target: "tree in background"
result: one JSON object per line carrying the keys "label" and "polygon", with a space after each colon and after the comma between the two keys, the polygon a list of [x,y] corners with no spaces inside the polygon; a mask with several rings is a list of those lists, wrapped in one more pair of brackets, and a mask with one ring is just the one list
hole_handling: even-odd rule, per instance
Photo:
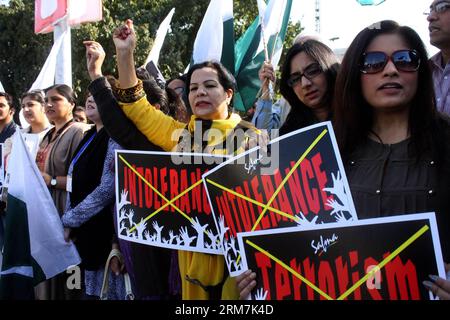
{"label": "tree in background", "polygon": [[[103,21],[92,23],[84,24],[72,30],[72,53],[73,87],[81,98],[89,83],[85,60],[85,49],[81,41],[89,39],[97,41],[104,47],[107,57],[104,66],[104,73],[115,75],[115,51],[111,35],[112,30],[128,18],[133,19],[135,27],[139,40],[135,55],[137,64],[143,64],[152,46],[156,31],[163,18],[167,15],[171,8],[175,7],[175,13],[171,25],[171,31],[167,36],[161,51],[159,62],[160,70],[167,79],[183,72],[190,60],[193,44],[204,14],[210,0],[131,0],[127,1],[113,0],[103,0]],[[28,0],[11,0],[9,6],[0,6],[0,78],[6,91],[17,97],[29,89],[39,73],[51,49],[53,42],[53,33],[34,35],[34,1]],[[235,36],[237,40],[258,14],[257,10],[256,1],[238,1],[234,0]],[[289,25],[284,48],[290,47],[293,39],[301,30],[299,23]],[[280,64],[285,60],[282,56]]]}

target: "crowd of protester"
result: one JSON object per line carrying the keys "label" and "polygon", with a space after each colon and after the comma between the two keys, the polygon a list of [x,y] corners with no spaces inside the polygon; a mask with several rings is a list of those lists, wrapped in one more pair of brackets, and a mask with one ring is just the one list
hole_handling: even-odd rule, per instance
{"label": "crowd of protester", "polygon": [[[39,145],[36,155],[36,163],[50,192],[64,227],[66,241],[74,241],[82,260],[83,284],[81,290],[68,290],[65,286],[67,275],[61,274],[35,287],[35,299],[100,299],[105,263],[112,252],[108,299],[125,299],[124,272],[128,272],[135,297],[142,300],[193,299],[246,299],[255,285],[256,274],[250,270],[235,278],[230,277],[223,256],[203,253],[165,249],[125,241],[117,237],[114,173],[114,150],[175,151],[186,152],[184,148],[198,131],[213,128],[225,136],[238,129],[245,130],[250,138],[257,140],[263,129],[269,130],[278,129],[281,135],[324,121],[332,122],[359,219],[435,211],[444,261],[450,261],[450,1],[433,0],[427,18],[429,23],[431,44],[441,50],[430,59],[419,35],[411,28],[386,20],[363,29],[352,42],[341,61],[319,38],[304,36],[297,37],[287,53],[279,79],[281,99],[275,103],[272,90],[276,77],[275,67],[266,61],[260,68],[261,91],[256,99],[252,123],[245,121],[232,108],[236,80],[220,62],[208,61],[192,65],[186,74],[169,80],[164,88],[144,69],[135,69],[134,54],[137,40],[131,19],[112,33],[116,51],[118,79],[102,73],[102,66],[106,56],[101,44],[91,40],[85,41],[88,74],[92,82],[87,89],[85,107],[76,106],[77,99],[71,87],[58,84],[46,89],[27,92],[22,95],[20,102],[28,127],[22,128],[13,121],[14,114],[18,112],[12,96],[0,91],[0,143],[4,143],[4,158],[5,162],[14,147],[11,137],[17,131],[38,135]],[[423,285],[442,299],[450,299],[450,280],[432,277],[424,280]],[[212,140],[204,142],[203,149],[219,155],[235,155],[245,151],[249,145],[239,145],[230,150]],[[0,247],[3,245],[3,216],[0,225]]]}

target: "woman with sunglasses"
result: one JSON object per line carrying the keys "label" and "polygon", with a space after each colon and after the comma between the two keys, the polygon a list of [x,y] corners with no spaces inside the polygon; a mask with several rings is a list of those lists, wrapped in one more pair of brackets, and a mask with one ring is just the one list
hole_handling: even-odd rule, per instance
{"label": "woman with sunglasses", "polygon": [[[449,195],[450,187],[450,119],[436,111],[435,100],[430,66],[427,62],[427,53],[424,45],[417,33],[409,27],[401,26],[392,21],[383,21],[361,31],[349,47],[341,65],[341,71],[337,79],[334,111],[335,131],[345,166],[347,176],[359,219],[426,212],[436,212],[436,214],[444,261],[450,261],[450,221],[449,217],[450,207]],[[425,286],[430,289],[429,282],[424,282]]]}
{"label": "woman with sunglasses", "polygon": [[[280,84],[280,91],[283,97],[289,104],[291,108],[285,122],[280,129],[280,135],[323,121],[331,119],[331,104],[335,81],[339,66],[338,59],[330,48],[321,42],[313,39],[308,38],[306,41],[294,44],[288,51],[282,70]],[[256,118],[260,115],[267,115],[253,120],[260,129],[275,129],[280,127],[280,116],[276,113],[272,113],[272,105],[269,95],[269,81],[276,80],[272,64],[265,63],[259,74],[262,84],[262,97],[257,101]]]}
{"label": "woman with sunglasses", "polygon": [[[383,21],[361,31],[350,45],[342,62],[341,69],[336,81],[334,104],[334,125],[354,202],[359,219],[363,219],[435,211],[440,235],[444,260],[449,262],[450,226],[449,214],[450,210],[449,192],[450,188],[450,125],[449,118],[436,112],[432,80],[425,47],[417,33],[409,27],[402,27],[392,21]],[[238,278],[240,297],[245,298],[256,285],[256,274],[248,271]],[[433,278],[423,280],[426,287],[437,292],[445,298],[445,279],[437,280]]]}

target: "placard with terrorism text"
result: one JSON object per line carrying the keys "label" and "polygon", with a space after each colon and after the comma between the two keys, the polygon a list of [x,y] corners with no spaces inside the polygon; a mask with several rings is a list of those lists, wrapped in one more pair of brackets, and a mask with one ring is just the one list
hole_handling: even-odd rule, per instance
{"label": "placard with terrorism text", "polygon": [[433,295],[421,284],[425,280],[430,280],[429,275],[438,275],[445,278],[445,272],[435,217],[434,213],[420,214],[361,220],[345,225],[329,224],[303,230],[296,228],[289,228],[285,230],[265,230],[252,233],[238,233],[238,241],[244,248],[242,255],[242,264],[256,273],[256,287],[251,294],[252,299],[283,300],[425,300],[434,299]]}
{"label": "placard with terrorism text", "polygon": [[228,160],[203,176],[217,228],[221,234],[225,234],[222,247],[227,265],[231,275],[238,275],[242,269],[240,262],[240,249],[235,238],[239,232],[244,232],[296,226],[302,227],[327,223],[352,221],[357,220],[355,209],[331,124],[330,122],[325,122],[296,131],[273,140],[267,147],[267,151],[258,147]]}
{"label": "placard with terrorism text", "polygon": [[202,181],[202,175],[222,161],[225,158],[201,154],[132,151],[116,151],[116,202],[118,233],[120,238],[131,241],[154,246],[215,254],[222,254],[221,243],[216,229]]}

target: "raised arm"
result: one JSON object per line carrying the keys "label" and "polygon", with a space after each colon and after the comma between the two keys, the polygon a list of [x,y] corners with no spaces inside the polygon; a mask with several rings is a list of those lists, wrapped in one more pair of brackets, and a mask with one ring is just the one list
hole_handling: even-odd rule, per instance
{"label": "raised arm", "polygon": [[[253,117],[252,122],[258,129],[268,129],[266,130],[278,129],[280,126],[280,116],[278,112],[274,112],[272,98],[271,100],[269,86],[270,82],[275,82],[275,72],[273,66],[265,61],[259,72],[259,78],[261,82],[261,95],[256,104],[256,109]],[[274,109],[278,111],[278,107]]]}
{"label": "raised arm", "polygon": [[119,84],[120,88],[115,88],[115,92],[121,108],[126,115],[147,138],[151,142],[165,150],[170,152],[177,144],[182,131],[176,129],[184,129],[186,124],[177,121],[158,110],[147,101],[143,87],[142,81],[138,80],[135,70],[133,54],[136,43],[136,36],[134,32],[131,20],[127,20],[126,24],[120,27],[115,30],[113,36],[117,54],[117,64],[119,75]]}
{"label": "raised arm", "polygon": [[97,42],[93,41],[84,41],[83,43],[86,48],[86,56],[87,68],[91,81],[93,81],[103,76],[102,71],[102,66],[106,55],[104,51],[102,46]]}
{"label": "raised arm", "polygon": [[113,39],[116,49],[117,63],[119,78],[120,87],[124,89],[135,87],[138,82],[138,79],[135,71],[134,52],[136,45],[136,35],[134,31],[133,24],[132,20],[128,19],[125,24],[115,30],[113,34]]}
{"label": "raised arm", "polygon": [[83,41],[86,49],[87,70],[92,81],[88,88],[95,101],[104,126],[109,136],[125,149],[138,150],[160,151],[161,149],[149,141],[136,127],[133,122],[126,117],[125,113],[121,110],[112,90],[111,86],[107,80],[103,75],[102,70],[102,66],[105,59],[105,53],[101,45],[94,41]]}
{"label": "raised arm", "polygon": [[104,76],[93,81],[88,87],[88,89],[94,98],[105,129],[110,137],[125,149],[132,150],[163,151],[162,149],[148,140],[146,136],[139,131],[135,125],[125,114],[120,108],[118,102],[115,97],[112,89],[109,83]]}

